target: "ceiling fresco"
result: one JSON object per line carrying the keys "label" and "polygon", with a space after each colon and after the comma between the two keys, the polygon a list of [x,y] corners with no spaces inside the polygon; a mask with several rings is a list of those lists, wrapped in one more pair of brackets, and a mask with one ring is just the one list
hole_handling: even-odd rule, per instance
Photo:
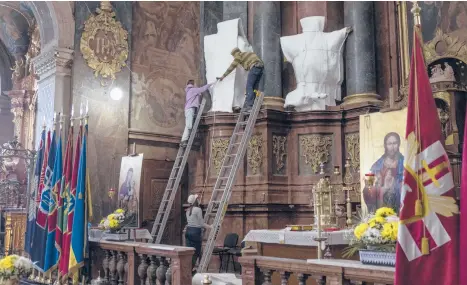
{"label": "ceiling fresco", "polygon": [[15,56],[22,56],[27,52],[29,43],[28,33],[30,26],[34,25],[34,18],[32,12],[25,2],[0,1],[0,39],[7,48],[10,53]]}

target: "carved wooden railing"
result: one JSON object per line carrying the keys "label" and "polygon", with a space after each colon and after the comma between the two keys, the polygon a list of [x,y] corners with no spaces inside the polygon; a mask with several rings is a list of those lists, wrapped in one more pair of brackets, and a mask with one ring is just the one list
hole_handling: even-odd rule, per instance
{"label": "carved wooden railing", "polygon": [[[145,285],[168,285],[191,284],[191,265],[194,248],[163,245],[157,245],[149,243],[135,242],[118,242],[102,241],[91,246],[100,248],[103,251],[102,264],[103,279],[111,285],[134,285],[138,284]],[[97,278],[96,268],[91,268],[94,278]],[[93,256],[93,266],[98,257],[98,253]]]}
{"label": "carved wooden railing", "polygon": [[305,260],[280,258],[260,256],[246,256],[239,259],[242,266],[242,285],[254,285],[258,284],[265,285],[272,285],[272,277],[274,273],[279,274],[281,285],[289,284],[292,274],[296,279],[299,285],[305,285],[308,279],[314,279],[318,285],[338,285],[365,284],[384,285],[393,284],[394,274],[394,268],[388,267],[363,265],[359,261],[347,260],[312,260],[308,262]]}

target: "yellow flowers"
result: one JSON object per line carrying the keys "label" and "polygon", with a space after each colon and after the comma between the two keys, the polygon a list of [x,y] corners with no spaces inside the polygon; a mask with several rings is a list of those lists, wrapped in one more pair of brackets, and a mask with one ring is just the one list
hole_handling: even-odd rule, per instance
{"label": "yellow flowers", "polygon": [[125,211],[122,209],[118,209],[113,212],[113,213],[108,215],[106,218],[102,219],[98,226],[100,229],[111,230],[117,230],[121,229],[125,220]]}
{"label": "yellow flowers", "polygon": [[354,233],[355,237],[360,241],[363,235],[369,227],[370,226],[366,223],[361,223],[354,229]]}
{"label": "yellow flowers", "polygon": [[377,210],[375,214],[376,217],[380,217],[385,218],[389,216],[393,216],[397,214],[395,212],[392,208],[386,207],[382,207]]}
{"label": "yellow flowers", "polygon": [[385,223],[381,232],[381,236],[384,238],[395,242],[397,240],[398,230],[398,222],[388,222],[390,223]]}
{"label": "yellow flowers", "polygon": [[28,276],[32,270],[33,263],[30,259],[16,255],[9,255],[0,260],[0,284],[5,284],[1,281],[9,280],[13,278],[18,279],[22,276]]}
{"label": "yellow flowers", "polygon": [[371,228],[379,228],[386,222],[385,218],[377,216],[371,218],[368,223]]}
{"label": "yellow flowers", "polygon": [[14,268],[14,264],[17,258],[17,256],[15,255],[9,255],[11,256],[6,256],[6,257],[0,260],[0,270],[4,271],[5,270],[13,270]]}
{"label": "yellow flowers", "polygon": [[384,245],[393,244],[396,242],[398,233],[398,218],[394,210],[390,208],[384,207],[377,210],[375,215],[370,215],[364,218],[362,223],[361,223],[354,228],[354,243],[360,243],[366,245]]}

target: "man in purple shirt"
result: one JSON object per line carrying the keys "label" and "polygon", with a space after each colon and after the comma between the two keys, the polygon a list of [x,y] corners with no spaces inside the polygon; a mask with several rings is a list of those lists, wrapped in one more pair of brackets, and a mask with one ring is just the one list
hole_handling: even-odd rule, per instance
{"label": "man in purple shirt", "polygon": [[194,80],[189,80],[185,89],[186,94],[185,113],[185,120],[186,118],[185,128],[183,133],[181,142],[181,146],[186,146],[192,129],[194,120],[195,118],[196,112],[200,104],[201,94],[209,88],[213,83],[200,87],[194,87]]}

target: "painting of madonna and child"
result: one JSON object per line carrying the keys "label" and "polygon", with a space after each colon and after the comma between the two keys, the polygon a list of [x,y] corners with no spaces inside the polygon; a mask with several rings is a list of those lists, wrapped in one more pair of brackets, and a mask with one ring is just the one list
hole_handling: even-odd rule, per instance
{"label": "painting of madonna and child", "polygon": [[143,156],[141,153],[140,155],[123,157],[121,164],[119,180],[118,197],[118,207],[124,209],[126,213],[126,217],[124,227],[128,228],[131,227],[138,227],[141,225],[140,216],[140,187],[142,167],[143,160]]}
{"label": "painting of madonna and child", "polygon": [[[405,139],[405,132],[407,112],[404,108],[403,110],[383,113],[375,113],[360,116],[360,170],[362,201],[362,213],[374,213],[379,207],[389,207],[394,209],[399,214],[400,206],[401,191],[403,183],[404,163],[404,156],[406,144]],[[365,174],[373,173],[375,179],[372,186],[365,179]]]}

